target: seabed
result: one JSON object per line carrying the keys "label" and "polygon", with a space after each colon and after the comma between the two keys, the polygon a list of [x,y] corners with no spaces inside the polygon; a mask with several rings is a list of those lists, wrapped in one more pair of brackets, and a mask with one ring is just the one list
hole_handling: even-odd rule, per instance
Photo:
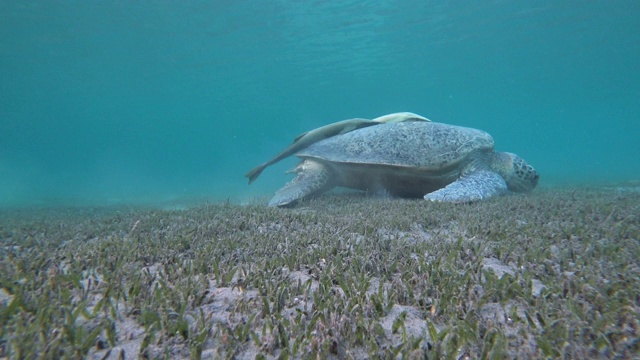
{"label": "seabed", "polygon": [[321,359],[402,358],[409,359],[542,358],[634,358],[640,354],[640,192],[631,187],[539,189],[528,195],[512,195],[464,205],[433,203],[422,200],[383,199],[354,194],[328,194],[289,209],[266,208],[264,200],[243,206],[229,203],[204,204],[181,211],[119,207],[92,208],[88,207],[0,210],[0,359],[69,358],[110,359],[154,358]]}

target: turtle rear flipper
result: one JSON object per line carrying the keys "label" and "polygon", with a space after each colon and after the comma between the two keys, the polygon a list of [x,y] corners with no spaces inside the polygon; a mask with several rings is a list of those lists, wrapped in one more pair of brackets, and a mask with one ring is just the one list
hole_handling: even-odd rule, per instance
{"label": "turtle rear flipper", "polygon": [[292,205],[298,200],[307,197],[324,192],[334,187],[333,179],[334,177],[329,168],[316,161],[309,160],[305,160],[295,168],[290,171],[297,174],[296,178],[289,182],[282,188],[276,192],[275,196],[269,201],[268,206],[271,207],[277,206],[281,207],[285,206]]}
{"label": "turtle rear flipper", "polygon": [[507,185],[504,179],[498,174],[492,171],[484,170],[480,170],[463,176],[456,181],[443,188],[425,195],[425,199],[433,201],[459,203],[472,202],[503,194],[507,192]]}

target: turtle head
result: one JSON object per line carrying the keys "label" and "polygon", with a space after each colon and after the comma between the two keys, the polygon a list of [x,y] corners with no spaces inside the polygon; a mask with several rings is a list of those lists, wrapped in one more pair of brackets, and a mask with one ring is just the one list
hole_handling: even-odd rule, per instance
{"label": "turtle head", "polygon": [[492,169],[501,175],[505,180],[510,191],[519,192],[527,192],[532,190],[536,187],[539,180],[539,174],[533,167],[520,157],[512,153],[504,152],[497,152],[493,154]]}

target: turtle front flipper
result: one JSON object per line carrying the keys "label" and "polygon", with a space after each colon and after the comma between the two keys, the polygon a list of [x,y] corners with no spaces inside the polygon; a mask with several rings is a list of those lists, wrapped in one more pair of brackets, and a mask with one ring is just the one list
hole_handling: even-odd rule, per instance
{"label": "turtle front flipper", "polygon": [[424,198],[432,201],[461,203],[472,202],[503,194],[507,192],[507,185],[504,179],[498,174],[492,171],[482,170],[470,173],[461,177],[456,181],[443,188],[425,195]]}
{"label": "turtle front flipper", "polygon": [[316,161],[307,159],[288,172],[293,172],[297,174],[296,178],[286,184],[284,187],[277,191],[273,198],[268,203],[268,207],[293,205],[296,201],[310,196],[319,194],[328,190],[334,187],[333,176],[332,171],[326,166]]}

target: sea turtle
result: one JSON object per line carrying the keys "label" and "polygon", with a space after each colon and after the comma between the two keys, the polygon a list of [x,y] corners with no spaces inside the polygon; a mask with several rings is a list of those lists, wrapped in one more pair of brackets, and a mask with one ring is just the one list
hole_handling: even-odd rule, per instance
{"label": "sea turtle", "polygon": [[516,154],[494,151],[494,141],[488,133],[475,129],[434,122],[401,122],[363,128],[316,142],[296,154],[303,161],[290,171],[298,175],[278,191],[269,202],[269,206],[285,206],[293,204],[298,200],[319,194],[339,186],[403,197],[423,197],[428,200],[450,202],[471,202],[502,194],[508,191],[525,192],[532,190],[537,184],[539,176],[534,168]]}
{"label": "sea turtle", "polygon": [[345,120],[326,125],[306,132],[299,135],[294,139],[293,143],[278,154],[272,159],[254,168],[245,174],[245,177],[249,178],[249,184],[256,180],[263,170],[267,167],[299,151],[316,142],[339,134],[343,134],[357,129],[383,123],[390,123],[410,121],[431,121],[417,114],[406,112],[400,112],[386,115],[371,120],[359,118]]}

